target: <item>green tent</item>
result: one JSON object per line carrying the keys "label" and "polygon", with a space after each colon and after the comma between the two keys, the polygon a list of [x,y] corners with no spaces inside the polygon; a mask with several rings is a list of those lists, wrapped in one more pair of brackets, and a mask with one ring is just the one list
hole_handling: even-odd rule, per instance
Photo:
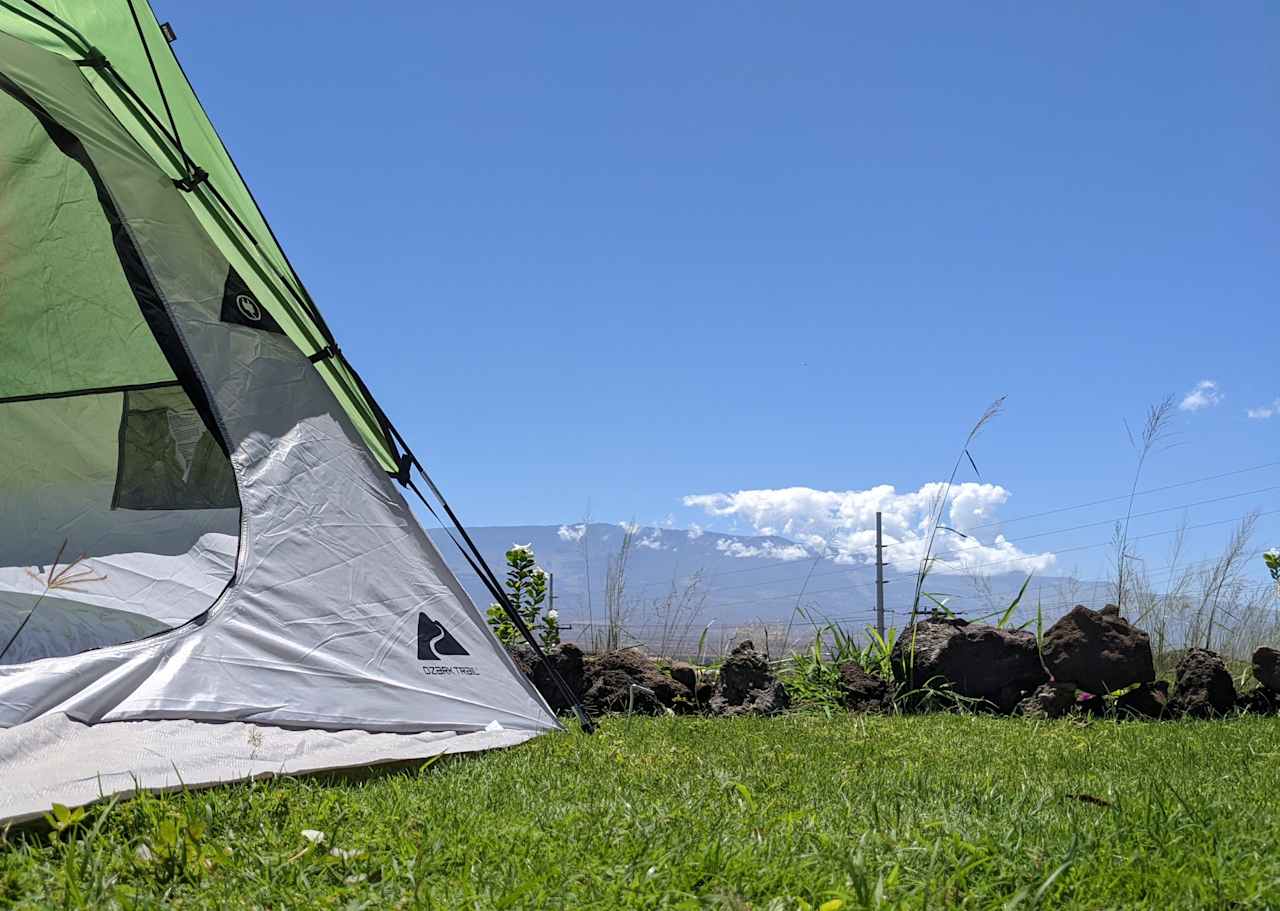
{"label": "green tent", "polygon": [[214,243],[242,277],[249,290],[304,353],[317,359],[317,368],[387,471],[401,471],[403,462],[388,420],[341,352],[319,312],[273,234],[255,200],[197,98],[149,5],[143,0],[36,2],[0,0],[0,29],[10,36],[78,63],[93,90],[126,131],[169,176],[192,187],[183,197]]}
{"label": "green tent", "polygon": [[0,779],[0,822],[125,790],[218,782],[266,771],[307,771],[509,745],[560,726],[547,703],[513,663],[413,515],[403,495],[417,471],[456,531],[458,545],[494,597],[523,625],[469,537],[346,359],[276,240],[199,104],[146,0],[0,0]]}

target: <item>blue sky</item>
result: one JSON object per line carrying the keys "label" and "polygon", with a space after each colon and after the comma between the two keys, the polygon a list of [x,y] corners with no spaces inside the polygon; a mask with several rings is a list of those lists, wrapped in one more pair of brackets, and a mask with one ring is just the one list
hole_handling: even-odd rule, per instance
{"label": "blue sky", "polygon": [[[553,523],[593,517],[753,530],[774,520],[683,505],[686,495],[806,488],[841,492],[891,485],[903,493],[946,477],[968,426],[995,396],[1008,393],[1007,409],[973,449],[984,479],[1007,490],[1006,518],[1126,492],[1134,465],[1124,426],[1167,393],[1182,399],[1204,379],[1216,383],[1215,404],[1175,414],[1175,446],[1151,458],[1144,488],[1280,461],[1280,420],[1246,416],[1280,398],[1276,353],[1280,234],[1280,9],[1263,3],[1185,4],[389,4],[319,14],[302,2],[191,4],[156,0],[157,13],[176,25],[180,58],[271,221],[349,355],[471,524]],[[1187,512],[1192,525],[1280,507],[1280,467],[1143,497],[1140,510],[1263,489]],[[1050,550],[1106,538],[1106,528],[1058,533],[1059,528],[1115,516],[1117,503],[1008,526],[1008,536],[1051,531],[1027,550]],[[1135,534],[1176,526],[1181,512],[1135,520]],[[1192,533],[1197,554],[1220,543],[1225,525]],[[1060,557],[1058,569],[1095,566],[1099,550]],[[1280,516],[1263,516],[1263,544],[1280,543]]]}

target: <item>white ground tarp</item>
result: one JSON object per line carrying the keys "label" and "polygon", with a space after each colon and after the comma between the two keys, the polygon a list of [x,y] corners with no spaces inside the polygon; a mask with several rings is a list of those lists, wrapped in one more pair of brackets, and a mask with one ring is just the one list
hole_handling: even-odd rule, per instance
{"label": "white ground tarp", "polygon": [[364,767],[517,745],[535,736],[535,732],[498,730],[466,733],[373,734],[361,731],[301,731],[261,725],[183,721],[131,722],[84,725],[57,713],[0,733],[0,768],[5,772],[0,788],[0,820],[17,822],[40,817],[56,802],[70,806],[86,804],[114,795],[128,795],[143,789],[157,791],[208,786],[256,777]]}

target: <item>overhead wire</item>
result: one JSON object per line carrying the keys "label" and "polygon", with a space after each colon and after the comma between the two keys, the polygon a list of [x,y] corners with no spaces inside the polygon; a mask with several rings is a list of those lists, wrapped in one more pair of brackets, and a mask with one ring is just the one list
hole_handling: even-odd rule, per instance
{"label": "overhead wire", "polygon": [[[695,573],[680,577],[644,580],[628,587],[633,591],[656,587],[691,582],[695,576],[703,580],[724,576],[757,572],[784,566],[799,567],[804,563],[829,558],[827,554],[815,554],[806,558],[782,559],[754,566],[706,573]],[[1280,467],[1280,460],[1137,491],[1133,496],[1142,496],[1272,468]],[[1115,496],[1056,508],[1003,520],[970,526],[970,530],[977,530],[1113,502],[1128,500],[1129,494]],[[1143,517],[1279,489],[1280,484],[1251,491],[1177,505],[1172,507],[1133,514],[1130,518]],[[1022,536],[1015,540],[1005,539],[1014,544],[1067,531],[1104,525],[1125,517],[1120,517]],[[840,552],[839,556],[874,555],[876,546],[870,545]],[[882,546],[886,549],[908,543],[902,541],[890,541]],[[943,557],[956,551],[948,551],[938,554]]]}
{"label": "overhead wire", "polygon": [[[1140,518],[1178,511],[1272,491],[1280,490],[1280,484],[1267,487],[1133,514],[1131,518]],[[1016,545],[1032,539],[1052,536],[1088,528],[1105,526],[1123,517],[1118,517],[1024,536],[1014,540],[1005,539],[1006,543]],[[721,592],[795,582],[798,578],[792,577],[751,582],[738,585],[710,587],[702,590],[702,594],[709,595]],[[972,545],[940,551],[934,555],[937,560],[991,547],[991,545],[978,542]],[[863,563],[844,568],[807,573],[806,578],[820,578],[854,572],[868,564]],[[1026,562],[1031,554],[998,561],[985,561],[973,567],[977,571],[985,571],[991,567]],[[779,565],[787,565],[799,568],[807,562],[811,568],[819,561],[813,559],[804,561],[789,561],[755,569],[775,568]],[[1111,542],[1104,542],[1084,547],[1055,548],[1053,554],[1067,553],[1104,545]],[[893,571],[887,580],[911,578],[917,575],[915,571]],[[861,553],[874,554],[874,547],[844,551],[839,556],[848,556]],[[725,575],[739,571],[735,570],[724,573],[701,576],[708,579],[713,575]],[[694,576],[689,576],[685,581],[693,582]],[[651,587],[652,583],[638,588]],[[668,580],[661,580],[661,584],[666,584]],[[1180,530],[1174,529],[1164,534]]]}

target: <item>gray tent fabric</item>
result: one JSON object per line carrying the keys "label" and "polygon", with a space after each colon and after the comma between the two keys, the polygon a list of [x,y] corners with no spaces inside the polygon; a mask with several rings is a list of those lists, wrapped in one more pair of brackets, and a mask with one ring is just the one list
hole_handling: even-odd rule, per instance
{"label": "gray tent fabric", "polygon": [[[310,733],[276,738],[298,751],[297,768],[316,769],[389,749],[396,756],[437,743],[423,732],[457,735],[457,744],[495,725],[517,739],[561,728],[552,711],[501,647],[310,358],[266,319],[176,187],[101,101],[76,63],[0,32],[0,101],[25,122],[11,148],[0,130],[0,185],[66,192],[73,220],[65,227],[110,240],[138,312],[129,316],[116,278],[103,284],[113,332],[149,354],[111,365],[111,388],[57,388],[58,370],[41,373],[39,395],[0,388],[0,711],[0,779],[8,783],[36,774],[22,756],[66,736],[56,779],[15,802],[0,799],[0,819],[32,812],[30,800],[77,802],[92,779],[108,794],[124,789],[133,757],[168,751],[206,782],[225,780],[235,769],[200,752],[241,727]],[[91,357],[80,336],[97,303],[91,290],[77,284],[75,317],[40,322],[43,350]],[[0,337],[31,330],[29,315],[60,306],[67,282],[32,278],[25,287],[23,307],[0,307]],[[40,238],[21,237],[11,260],[38,255]],[[142,337],[153,338],[169,370],[158,364]],[[165,739],[171,729],[191,733],[189,739]],[[341,732],[341,750],[322,731]]]}

